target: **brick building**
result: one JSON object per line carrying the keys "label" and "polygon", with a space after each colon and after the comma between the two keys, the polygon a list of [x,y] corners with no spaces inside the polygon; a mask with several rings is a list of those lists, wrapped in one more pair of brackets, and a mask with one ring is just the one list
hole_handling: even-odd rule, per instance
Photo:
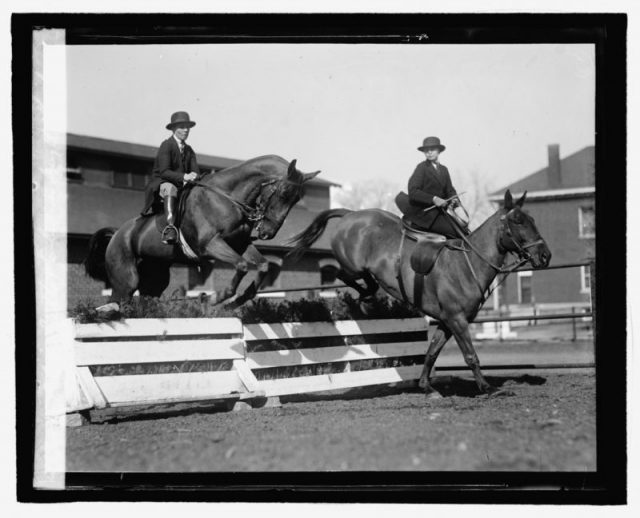
{"label": "brick building", "polygon": [[[87,255],[89,236],[102,227],[118,227],[131,218],[139,214],[144,202],[144,188],[149,178],[157,149],[155,147],[67,133],[67,195],[68,227],[67,231],[68,265],[68,301],[70,308],[82,301],[103,302],[109,293],[104,284],[87,277],[81,263]],[[330,251],[326,233],[301,260],[294,264],[284,257],[287,251],[286,240],[308,226],[317,213],[330,208],[330,188],[336,184],[317,177],[305,184],[305,196],[292,210],[275,238],[268,241],[256,241],[257,247],[270,262],[270,274],[267,285],[263,289],[274,290],[334,283],[337,264]],[[173,265],[171,273],[171,282],[164,295],[169,295],[178,290],[194,296],[202,292],[209,294],[226,287],[234,272],[230,264],[216,263],[212,271],[199,272],[195,266]],[[241,161],[198,153],[199,164],[202,171],[217,171],[236,164]],[[251,270],[240,286],[240,290],[251,281],[255,270]],[[309,296],[308,292],[295,292],[286,296],[291,297]],[[282,291],[267,295],[271,297],[286,297]]]}
{"label": "brick building", "polygon": [[[524,208],[535,220],[540,233],[546,241],[552,253],[551,265],[556,265],[587,261],[595,258],[595,177],[594,146],[589,146],[561,159],[558,144],[548,145],[548,166],[523,178],[490,195],[491,202],[501,203],[506,189],[510,189],[515,200],[527,190],[527,198]],[[499,290],[497,305],[507,306],[511,309],[535,306],[540,309],[566,308],[587,306],[590,302],[590,276],[588,266],[563,269],[518,273],[509,277]]]}

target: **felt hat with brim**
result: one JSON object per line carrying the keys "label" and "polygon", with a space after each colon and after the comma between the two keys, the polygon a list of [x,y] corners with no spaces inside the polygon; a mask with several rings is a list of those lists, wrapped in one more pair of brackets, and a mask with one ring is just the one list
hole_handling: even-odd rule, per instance
{"label": "felt hat with brim", "polygon": [[435,147],[439,148],[440,152],[444,151],[447,148],[441,144],[439,137],[428,137],[423,140],[423,145],[417,149],[424,152],[428,148]]}
{"label": "felt hat with brim", "polygon": [[166,129],[171,130],[179,124],[186,123],[190,129],[197,124],[193,121],[191,121],[188,113],[184,111],[179,111],[171,114],[171,122],[166,125]]}

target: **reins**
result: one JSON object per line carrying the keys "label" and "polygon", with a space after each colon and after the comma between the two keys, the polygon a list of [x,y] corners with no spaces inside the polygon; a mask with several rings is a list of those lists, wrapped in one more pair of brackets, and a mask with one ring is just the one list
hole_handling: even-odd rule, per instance
{"label": "reins", "polygon": [[[189,182],[189,184],[202,187],[221,196],[231,202],[234,206],[238,208],[247,220],[254,223],[270,218],[266,214],[266,209],[268,202],[276,191],[275,187],[271,191],[265,202],[261,202],[263,197],[259,196],[258,204],[255,208],[249,205],[236,199],[219,188],[208,185],[200,181],[197,180]],[[266,186],[270,185],[283,180],[273,179],[262,183],[260,186],[260,191]]]}
{"label": "reins", "polygon": [[[478,306],[479,309],[497,288],[505,281],[508,275],[531,259],[531,255],[527,249],[545,242],[541,239],[522,245],[514,237],[507,217],[510,212],[500,217],[503,227],[497,242],[498,250],[502,249],[507,253],[515,253],[519,256],[517,260],[505,266],[498,266],[486,257],[467,237],[466,233],[462,230],[461,225],[457,218],[449,214],[446,210],[442,210],[451,223],[460,238],[468,247],[455,245],[447,243],[447,248],[463,252],[464,256],[481,296]],[[483,261],[496,271],[496,276],[502,275],[502,279],[497,282],[493,288],[487,290],[482,287],[469,256],[470,251],[474,252]],[[501,242],[505,236],[509,239],[516,249],[515,251],[508,250]],[[398,275],[401,292],[405,301],[409,302],[402,282],[400,270]],[[401,259],[406,234],[403,228],[399,254]],[[459,197],[456,195],[444,201],[448,201]],[[461,203],[461,206],[468,218],[468,213]]]}
{"label": "reins", "polygon": [[[499,218],[503,225],[503,232],[511,241],[515,245],[517,254],[519,259],[506,266],[499,267],[494,264],[475,247],[468,239],[456,220],[445,211],[442,212],[449,218],[451,222],[462,241],[468,245],[471,250],[496,271],[496,275],[503,275],[502,279],[492,288],[487,291],[486,296],[468,255],[469,250],[463,247],[450,246],[449,248],[463,252],[466,261],[471,271],[475,281],[481,293],[481,300],[478,306],[480,308],[491,295],[506,279],[508,275],[531,259],[531,256],[527,249],[543,243],[542,239],[522,245],[516,241],[511,230],[507,217],[510,211]],[[498,248],[504,249],[506,253],[510,252],[498,241]]]}

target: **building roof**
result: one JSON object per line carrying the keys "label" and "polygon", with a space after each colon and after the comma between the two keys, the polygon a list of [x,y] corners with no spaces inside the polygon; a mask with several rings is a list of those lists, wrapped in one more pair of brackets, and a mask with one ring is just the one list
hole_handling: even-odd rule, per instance
{"label": "building roof", "polygon": [[[576,198],[582,198],[592,196],[595,194],[595,187],[577,187],[579,188],[558,189],[554,189],[534,191],[528,191],[526,200],[541,200]],[[500,193],[489,195],[489,201],[499,202],[503,201],[504,195],[501,191]],[[524,191],[513,191],[511,195],[515,198],[521,197]]]}
{"label": "building roof", "polygon": [[[67,187],[68,234],[91,235],[99,229],[105,227],[119,227],[128,220],[138,215],[134,212],[114,210],[113,196],[117,190],[118,201],[122,206],[141,208],[142,198],[141,191],[122,189],[106,189],[102,187],[93,187],[69,183]],[[266,241],[257,241],[256,244],[268,247],[287,247],[286,242],[292,237],[306,228],[318,214],[299,206],[294,206],[285,220],[279,232],[273,239]],[[318,251],[328,251],[331,232],[331,224],[328,229],[312,248]]]}
{"label": "building roof", "polygon": [[517,192],[529,191],[528,198],[532,192],[555,190],[565,190],[575,188],[583,188],[595,186],[595,150],[594,146],[588,146],[560,160],[561,182],[557,189],[552,189],[550,185],[548,176],[549,168],[545,167],[490,194],[491,201],[497,196],[503,194],[508,188],[512,193]]}
{"label": "building roof", "polygon": [[[125,157],[133,157],[145,160],[154,161],[157,151],[157,147],[146,145],[69,133],[67,133],[67,147],[69,148]],[[244,161],[242,160],[222,157],[213,155],[204,154],[197,152],[198,164],[205,169],[213,169],[218,170],[230,167]],[[308,183],[323,186],[339,186],[341,185],[318,177],[316,177]]]}

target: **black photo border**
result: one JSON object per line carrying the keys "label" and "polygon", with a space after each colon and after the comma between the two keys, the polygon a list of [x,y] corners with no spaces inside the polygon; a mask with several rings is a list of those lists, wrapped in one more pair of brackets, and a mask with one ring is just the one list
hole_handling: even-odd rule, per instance
{"label": "black photo border", "polygon": [[[30,13],[12,15],[12,75],[15,277],[16,395],[17,501],[25,502],[103,501],[336,502],[606,504],[625,504],[627,491],[626,466],[626,233],[625,219],[626,195],[626,14],[595,13],[581,14],[473,14],[416,13],[398,14],[234,14]],[[65,28],[67,44],[232,43],[389,43],[401,44],[594,43],[596,50],[596,260],[596,297],[597,471],[593,473],[559,472],[388,472],[166,473],[66,473],[66,491],[33,489],[35,422],[36,336],[34,247],[31,210],[31,178],[27,164],[32,163],[32,32],[39,28]]]}

